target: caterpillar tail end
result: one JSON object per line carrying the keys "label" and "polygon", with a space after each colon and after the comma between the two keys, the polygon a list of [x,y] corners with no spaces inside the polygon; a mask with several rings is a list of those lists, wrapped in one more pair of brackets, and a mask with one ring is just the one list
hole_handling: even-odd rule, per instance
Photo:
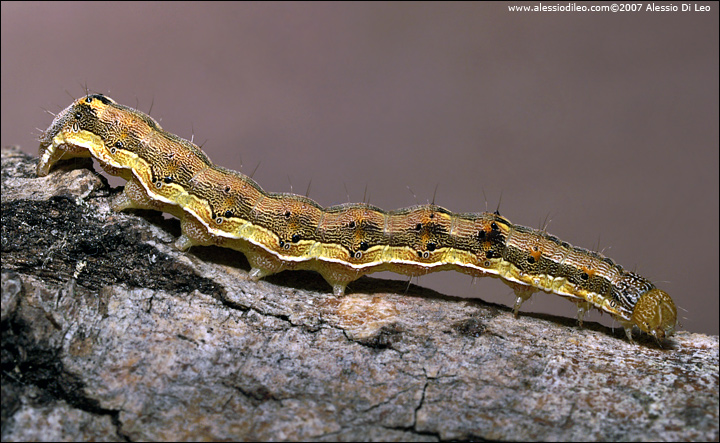
{"label": "caterpillar tail end", "polygon": [[39,161],[36,170],[38,177],[43,177],[48,175],[50,170],[54,164],[62,158],[66,151],[60,147],[64,141],[62,138],[62,121],[67,111],[62,111],[55,119],[50,127],[42,133],[39,139],[40,143],[39,148]]}
{"label": "caterpillar tail end", "polygon": [[674,334],[677,324],[677,310],[675,305],[670,296],[665,292],[659,289],[653,289],[642,295],[635,306],[631,319],[632,323],[636,325],[643,331],[655,337],[656,339],[661,340]]}
{"label": "caterpillar tail end", "polygon": [[56,146],[52,144],[41,143],[39,150],[39,155],[40,157],[36,169],[36,173],[38,177],[43,177],[48,175],[50,169],[55,162],[57,162],[62,155],[62,152],[58,151]]}
{"label": "caterpillar tail end", "polygon": [[54,136],[50,133],[44,134],[41,138],[41,142],[39,148],[39,160],[36,169],[36,173],[40,178],[48,175],[52,167],[60,160],[75,157],[91,157],[90,152],[85,148],[68,143],[63,133],[61,132]]}
{"label": "caterpillar tail end", "polygon": [[76,131],[74,126],[68,126],[68,120],[72,118],[74,105],[67,108],[57,115],[48,129],[41,134],[40,138],[39,155],[40,159],[36,168],[36,172],[39,177],[43,177],[48,175],[50,170],[59,160],[77,157],[92,157],[89,147],[95,147],[102,142],[98,136],[87,131]]}

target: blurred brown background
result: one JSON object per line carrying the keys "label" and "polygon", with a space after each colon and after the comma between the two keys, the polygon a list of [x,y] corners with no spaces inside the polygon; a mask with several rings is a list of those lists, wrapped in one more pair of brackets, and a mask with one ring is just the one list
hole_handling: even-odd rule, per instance
{"label": "blurred brown background", "polygon": [[[204,151],[217,163],[249,174],[260,163],[254,178],[267,190],[304,192],[312,179],[310,196],[324,205],[363,200],[366,186],[370,203],[390,210],[432,200],[437,185],[436,203],[455,211],[483,211],[495,209],[502,194],[501,213],[516,223],[536,227],[551,218],[548,231],[576,245],[603,250],[616,261],[649,277],[675,298],[685,330],[718,334],[718,62],[718,3],[709,3],[712,12],[560,13],[514,13],[506,3],[458,4],[322,4],[14,3],[2,2],[2,145],[18,144],[36,155],[38,128],[45,129],[53,119],[43,109],[56,112],[84,93],[84,84],[125,104],[149,111],[169,131],[204,144]],[[456,272],[423,276],[418,283],[451,295],[480,298],[512,306],[509,288],[494,280],[475,281]],[[523,308],[573,317],[574,305],[554,296],[539,293]]]}

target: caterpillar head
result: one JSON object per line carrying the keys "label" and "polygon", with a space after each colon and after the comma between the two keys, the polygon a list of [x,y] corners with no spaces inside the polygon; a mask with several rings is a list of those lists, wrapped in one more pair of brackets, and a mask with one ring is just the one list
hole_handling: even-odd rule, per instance
{"label": "caterpillar head", "polygon": [[677,311],[673,301],[667,293],[659,289],[655,288],[642,295],[635,306],[631,319],[632,322],[645,332],[653,336],[659,340],[672,335],[675,330],[677,322]]}

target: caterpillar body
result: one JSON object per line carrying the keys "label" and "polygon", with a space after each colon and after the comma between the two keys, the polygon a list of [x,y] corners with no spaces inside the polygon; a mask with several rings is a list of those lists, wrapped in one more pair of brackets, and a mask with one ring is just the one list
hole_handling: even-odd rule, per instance
{"label": "caterpillar body", "polygon": [[58,160],[75,157],[94,157],[107,173],[127,179],[123,192],[115,197],[110,206],[117,211],[133,208],[165,211],[180,219],[182,234],[174,245],[184,251],[194,245],[217,245],[241,251],[251,264],[250,277],[256,279],[285,270],[314,270],[322,275],[337,296],[343,295],[347,284],[367,274],[386,270],[413,276],[444,270],[454,270],[477,277],[490,276],[499,278],[513,289],[516,295],[513,311],[517,317],[521,304],[537,291],[553,293],[574,301],[578,307],[578,320],[581,325],[585,313],[593,308],[609,313],[623,326],[631,342],[633,325],[659,340],[673,334],[677,323],[677,310],[669,295],[638,274],[628,271],[599,253],[573,246],[545,232],[513,224],[497,213],[454,213],[435,205],[420,205],[388,212],[365,203],[346,204],[324,208],[311,199],[293,194],[266,192],[252,179],[240,173],[214,165],[198,146],[163,130],[153,118],[137,110],[121,105],[100,93],[81,97],[57,115],[51,125],[40,137],[38,176],[46,176]]}

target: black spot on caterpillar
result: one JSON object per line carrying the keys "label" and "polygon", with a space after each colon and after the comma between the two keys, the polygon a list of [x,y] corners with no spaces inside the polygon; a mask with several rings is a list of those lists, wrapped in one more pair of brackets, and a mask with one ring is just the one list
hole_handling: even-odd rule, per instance
{"label": "black spot on caterpillar", "polygon": [[669,295],[638,274],[630,272],[598,253],[573,246],[545,232],[513,224],[497,213],[455,213],[433,204],[386,211],[368,204],[346,204],[324,208],[311,199],[293,194],[267,193],[253,180],[243,174],[214,165],[198,146],[163,130],[157,122],[145,114],[96,93],[77,100],[59,114],[42,136],[37,174],[44,177],[59,159],[75,157],[94,157],[108,173],[128,180],[124,190],[111,204],[116,211],[132,208],[163,210],[181,219],[182,234],[174,245],[183,251],[195,245],[217,245],[243,251],[252,267],[250,276],[256,279],[285,270],[313,270],[321,274],[339,297],[343,295],[347,284],[366,274],[386,270],[412,276],[444,270],[454,270],[474,276],[497,277],[514,289],[516,296],[513,312],[517,315],[523,302],[538,290],[553,293],[574,301],[578,307],[578,319],[581,324],[585,313],[593,308],[609,313],[622,324],[630,341],[633,325],[659,339],[673,334],[677,323],[676,307]]}

